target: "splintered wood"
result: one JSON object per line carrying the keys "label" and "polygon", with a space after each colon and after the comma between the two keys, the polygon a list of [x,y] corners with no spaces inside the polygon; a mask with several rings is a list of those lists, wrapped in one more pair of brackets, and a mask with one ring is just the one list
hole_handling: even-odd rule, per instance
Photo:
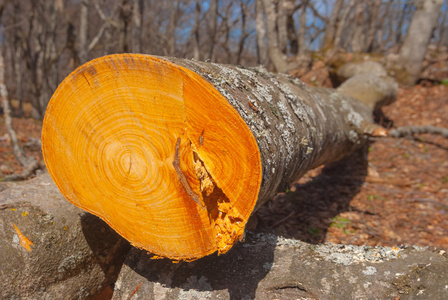
{"label": "splintered wood", "polygon": [[161,256],[177,260],[193,260],[215,252],[224,253],[243,235],[245,225],[255,205],[261,180],[260,154],[254,137],[238,113],[214,87],[194,72],[169,62],[151,56],[123,54],[103,57],[92,61],[78,68],[63,81],[51,99],[45,117],[42,135],[43,154],[49,172],[63,195],[72,203],[100,217],[135,246]]}

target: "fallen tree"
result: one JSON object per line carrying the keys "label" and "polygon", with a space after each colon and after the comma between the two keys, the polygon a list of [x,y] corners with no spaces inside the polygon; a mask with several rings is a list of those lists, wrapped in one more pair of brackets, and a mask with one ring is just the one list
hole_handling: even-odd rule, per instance
{"label": "fallen tree", "polygon": [[72,203],[100,217],[135,246],[164,257],[180,260],[193,260],[215,252],[224,253],[243,237],[245,224],[252,212],[278,192],[286,189],[291,181],[319,165],[341,159],[364,145],[368,136],[380,129],[372,123],[372,109],[355,99],[333,90],[307,87],[300,81],[286,75],[269,73],[263,70],[221,65],[181,59],[124,54],[102,57],[83,65],[66,78],[54,94],[48,106],[42,134],[43,153],[48,170],[64,196]]}

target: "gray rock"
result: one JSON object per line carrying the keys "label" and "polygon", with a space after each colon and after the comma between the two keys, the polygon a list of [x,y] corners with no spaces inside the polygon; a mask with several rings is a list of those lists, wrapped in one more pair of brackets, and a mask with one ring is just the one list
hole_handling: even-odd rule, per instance
{"label": "gray rock", "polygon": [[419,297],[426,299],[448,299],[447,278],[448,260],[445,252],[416,247],[402,247],[398,248],[336,245],[310,245],[299,241],[287,239],[268,234],[255,234],[249,233],[246,242],[238,244],[227,255],[206,257],[197,261],[173,263],[168,260],[154,260],[146,252],[135,249],[131,250],[116,283],[113,299],[125,299],[134,294],[133,299],[313,299],[393,299],[396,295],[403,299],[411,299]]}
{"label": "gray rock", "polygon": [[339,92],[357,99],[367,105],[371,110],[377,110],[383,106],[393,103],[396,99],[398,91],[398,85],[394,78],[387,76],[378,76],[373,73],[363,73],[350,78],[337,88]]}
{"label": "gray rock", "polygon": [[373,61],[366,61],[362,62],[350,62],[343,65],[337,70],[337,74],[338,78],[341,83],[357,75],[366,74],[375,75],[381,77],[388,75],[387,71],[383,65],[377,62]]}
{"label": "gray rock", "polygon": [[[88,299],[99,293],[103,289],[115,281],[126,254],[130,247],[128,243],[117,234],[105,223],[98,218],[85,212],[69,203],[60,193],[47,173],[27,182],[2,184],[0,190],[0,299]],[[14,224],[33,244],[30,252],[21,246],[19,236],[15,229]]]}

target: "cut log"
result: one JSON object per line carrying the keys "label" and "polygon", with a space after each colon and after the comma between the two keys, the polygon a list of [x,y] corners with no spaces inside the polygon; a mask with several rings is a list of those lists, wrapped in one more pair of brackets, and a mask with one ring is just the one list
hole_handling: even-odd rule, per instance
{"label": "cut log", "polygon": [[215,252],[225,253],[243,236],[245,224],[253,211],[311,168],[340,159],[362,146],[373,129],[371,109],[358,101],[333,90],[311,89],[298,80],[285,75],[275,75],[265,71],[173,58],[161,58],[145,55],[120,54],[103,57],[92,61],[77,69],[64,80],[50,100],[44,122],[42,136],[43,155],[49,171],[59,189],[70,202],[100,217],[135,246],[164,257],[179,260],[193,260]]}

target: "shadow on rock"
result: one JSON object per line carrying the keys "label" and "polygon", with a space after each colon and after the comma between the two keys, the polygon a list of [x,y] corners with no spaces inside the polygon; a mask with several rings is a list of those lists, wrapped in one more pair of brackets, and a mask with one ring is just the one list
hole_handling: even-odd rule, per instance
{"label": "shadow on rock", "polygon": [[115,283],[127,254],[131,248],[131,245],[117,233],[105,222],[96,216],[89,213],[86,213],[81,216],[81,225],[84,236],[93,254],[94,261],[99,264],[107,279],[109,285]]}
{"label": "shadow on rock", "polygon": [[114,299],[126,299],[134,293],[146,299],[254,299],[259,282],[266,276],[272,267],[276,242],[277,237],[271,236],[270,240],[266,239],[260,243],[260,239],[254,234],[249,233],[244,243],[238,243],[227,254],[219,256],[214,254],[192,262],[181,262],[175,263],[167,259],[154,259],[145,251],[133,248],[128,255],[121,273],[115,285]]}
{"label": "shadow on rock", "polygon": [[274,233],[288,238],[292,238],[314,244],[324,241],[329,227],[335,222],[335,217],[340,213],[355,209],[349,205],[351,200],[359,193],[367,175],[367,162],[366,157],[367,147],[340,161],[325,166],[319,175],[302,184],[294,184],[294,192],[288,191],[279,195],[272,201],[268,203],[257,212],[259,223],[256,231]]}

